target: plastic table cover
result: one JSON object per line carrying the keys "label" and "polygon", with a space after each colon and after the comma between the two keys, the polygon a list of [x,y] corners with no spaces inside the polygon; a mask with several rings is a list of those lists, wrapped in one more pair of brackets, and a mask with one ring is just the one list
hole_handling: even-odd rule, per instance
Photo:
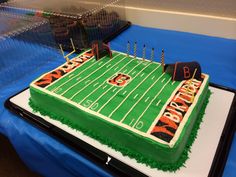
{"label": "plastic table cover", "polygon": [[[20,50],[16,47],[11,50],[11,52],[25,52],[24,58],[11,58],[2,46],[0,50],[0,132],[8,137],[16,150],[20,157],[29,168],[45,176],[56,176],[60,177],[81,176],[111,176],[109,174],[84,158],[79,154],[30,124],[14,115],[4,108],[4,102],[7,98],[29,86],[29,83],[41,74],[50,70],[65,62],[62,56],[56,51],[32,44],[24,43],[24,47]],[[155,61],[161,54],[161,49],[165,49],[165,59],[166,63],[170,63],[178,61],[196,60],[201,64],[203,72],[209,73],[211,82],[228,87],[236,89],[236,40],[233,40],[181,32],[148,28],[134,25],[111,41],[111,48],[115,50],[126,52],[126,44],[128,40],[132,45],[136,40],[138,48],[137,52],[138,56],[142,56],[142,47],[144,43],[147,47],[147,52],[146,57],[150,59],[151,48],[155,47]],[[236,135],[233,140],[231,148],[224,172],[224,176],[235,176],[236,162]],[[22,46],[21,41],[14,41],[14,44]],[[34,55],[27,55],[33,51]]]}

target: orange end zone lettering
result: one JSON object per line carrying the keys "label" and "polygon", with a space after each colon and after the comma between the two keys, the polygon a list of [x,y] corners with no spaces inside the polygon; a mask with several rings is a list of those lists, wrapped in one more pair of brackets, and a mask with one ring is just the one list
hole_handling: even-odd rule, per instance
{"label": "orange end zone lettering", "polygon": [[180,88],[178,90],[173,97],[173,98],[167,105],[164,109],[164,111],[160,118],[156,123],[151,132],[151,136],[152,135],[164,141],[169,143],[173,138],[174,137],[177,130],[189,108],[192,104],[193,102],[191,101],[192,95],[193,95],[197,94],[202,82],[195,79],[194,78],[191,84],[192,89],[188,92],[186,88],[189,86],[189,81],[184,82]]}
{"label": "orange end zone lettering", "polygon": [[78,57],[71,59],[69,63],[65,63],[64,65],[45,75],[35,82],[34,84],[42,88],[44,88],[51,84],[52,83],[56,80],[60,78],[64,75],[70,72],[76,68],[77,68],[93,57],[91,51],[90,51],[83,54]]}

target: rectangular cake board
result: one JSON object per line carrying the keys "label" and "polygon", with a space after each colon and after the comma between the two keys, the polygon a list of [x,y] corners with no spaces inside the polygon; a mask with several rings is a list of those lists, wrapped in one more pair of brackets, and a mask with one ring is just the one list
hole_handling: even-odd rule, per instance
{"label": "rectangular cake board", "polygon": [[[232,126],[232,121],[230,117],[235,116],[230,114],[232,111],[232,104],[235,104],[235,92],[213,86],[211,86],[210,89],[212,94],[209,100],[203,120],[196,139],[192,146],[189,158],[186,162],[184,167],[174,173],[170,172],[164,172],[156,169],[152,169],[143,164],[138,163],[133,159],[131,159],[89,137],[82,134],[81,132],[74,130],[67,126],[55,120],[50,119],[46,116],[43,116],[38,113],[33,112],[31,108],[28,104],[30,94],[28,89],[10,98],[7,107],[12,111],[19,114],[23,117],[29,119],[33,119],[33,122],[37,124],[41,124],[40,127],[42,127],[50,132],[54,126],[61,132],[66,134],[76,140],[88,143],[87,145],[93,147],[101,151],[99,159],[103,159],[105,164],[107,164],[108,171],[111,166],[120,170],[125,174],[134,173],[132,174],[139,175],[156,176],[169,177],[200,176],[198,177],[209,176],[219,173],[219,168],[215,168],[220,165],[222,174],[224,166],[223,162],[218,160],[218,156],[222,155],[222,147],[221,139],[231,123]],[[227,157],[228,150],[223,155]],[[236,113],[234,109],[232,113]],[[127,167],[123,166],[127,163]],[[92,155],[98,154],[97,152]],[[226,141],[226,137],[224,141]]]}

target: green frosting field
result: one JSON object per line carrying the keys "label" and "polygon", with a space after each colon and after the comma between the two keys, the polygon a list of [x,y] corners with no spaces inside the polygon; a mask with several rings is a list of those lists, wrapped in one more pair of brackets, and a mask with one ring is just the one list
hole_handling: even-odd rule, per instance
{"label": "green frosting field", "polygon": [[[206,86],[204,93],[199,100],[199,104],[192,113],[184,132],[179,143],[175,147],[171,148],[161,145],[158,143],[148,139],[145,139],[141,136],[132,132],[125,130],[120,127],[116,126],[104,121],[104,120],[82,111],[75,107],[55,98],[48,95],[36,89],[32,88],[30,89],[31,97],[30,101],[30,105],[35,111],[39,111],[43,115],[47,115],[56,120],[58,120],[63,123],[74,129],[79,130],[85,134],[105,144],[114,149],[119,151],[123,154],[135,159],[139,162],[147,164],[151,167],[160,169],[166,171],[174,171],[180,168],[184,163],[188,157],[188,152],[195,138],[205,110],[210,94]],[[194,129],[191,131],[192,127]]]}
{"label": "green frosting field", "polygon": [[47,115],[56,120],[58,120],[63,123],[74,129],[79,130],[85,134],[116,150],[120,151],[124,155],[134,158],[139,162],[147,164],[151,167],[160,169],[166,171],[174,171],[180,168],[184,163],[188,157],[188,153],[195,138],[205,110],[210,94],[207,87],[206,87],[201,97],[198,101],[198,103],[191,115],[187,124],[184,129],[181,137],[174,147],[170,148],[161,144],[145,138],[139,135],[110,123],[83,111],[82,111],[76,107],[56,98],[46,94],[34,88],[30,89],[31,96],[30,105],[35,111],[39,111],[43,115]]}

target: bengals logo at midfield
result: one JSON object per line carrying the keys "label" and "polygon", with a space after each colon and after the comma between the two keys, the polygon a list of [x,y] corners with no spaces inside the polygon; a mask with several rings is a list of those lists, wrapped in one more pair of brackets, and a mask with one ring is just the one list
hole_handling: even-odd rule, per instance
{"label": "bengals logo at midfield", "polygon": [[109,83],[116,86],[124,86],[128,83],[131,78],[131,77],[125,74],[120,73],[119,72],[116,76],[109,80],[108,79],[108,83]]}

